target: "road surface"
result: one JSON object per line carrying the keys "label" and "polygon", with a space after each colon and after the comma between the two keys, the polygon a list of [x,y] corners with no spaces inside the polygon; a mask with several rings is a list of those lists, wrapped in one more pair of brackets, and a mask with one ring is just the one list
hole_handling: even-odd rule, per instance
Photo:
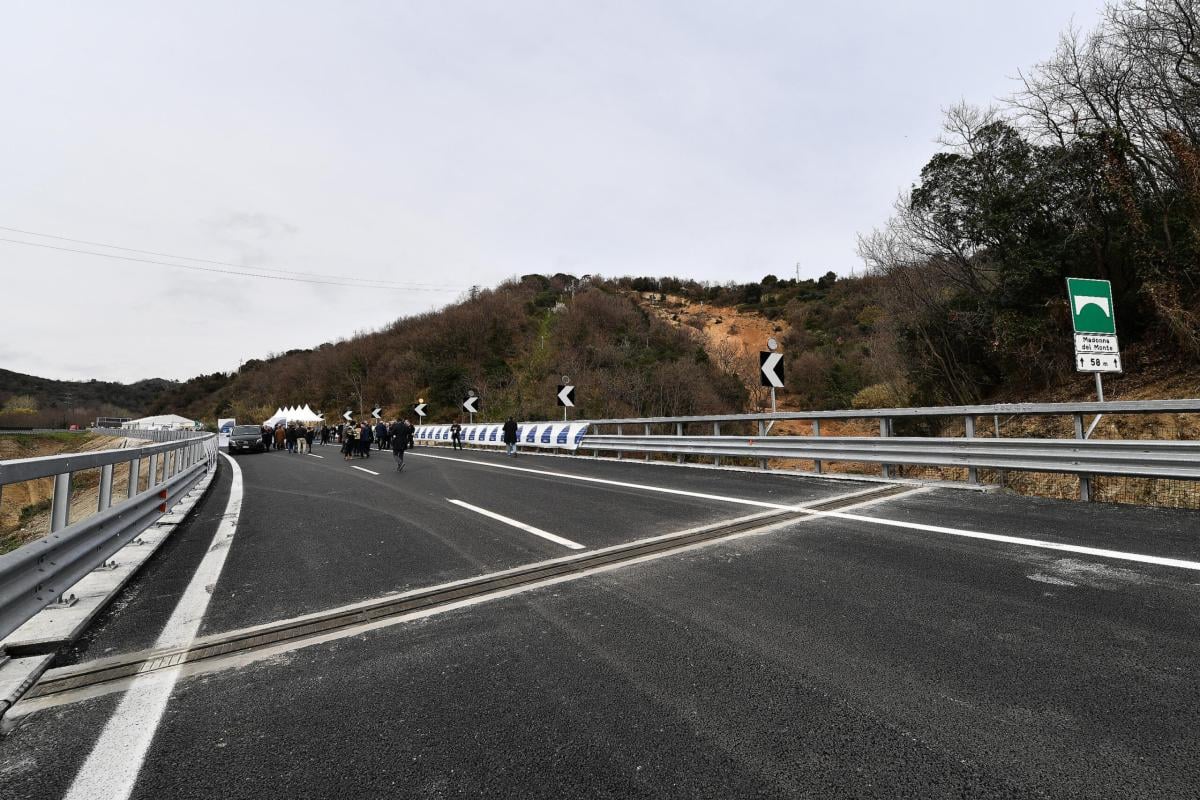
{"label": "road surface", "polygon": [[206,499],[61,663],[68,672],[111,661],[147,665],[144,650],[200,636],[221,643],[234,631],[374,604],[393,595],[492,575],[540,562],[562,563],[686,530],[736,531],[731,521],[760,515],[735,535],[426,608],[243,651],[193,668],[158,664],[144,675],[26,700],[10,713],[0,745],[0,796],[6,798],[529,797],[1031,797],[1182,798],[1200,795],[1200,516],[1186,512],[1018,498],[953,489],[888,488],[878,483],[586,459],[419,448],[397,474],[387,452],[347,464],[333,446],[310,455],[257,454],[224,461]]}

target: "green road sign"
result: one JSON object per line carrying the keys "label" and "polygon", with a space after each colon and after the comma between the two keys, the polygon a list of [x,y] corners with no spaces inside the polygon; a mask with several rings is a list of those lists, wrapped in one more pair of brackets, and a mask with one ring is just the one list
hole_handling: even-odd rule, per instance
{"label": "green road sign", "polygon": [[1067,286],[1074,328],[1075,333],[1116,334],[1115,313],[1110,282],[1106,280],[1067,278]]}

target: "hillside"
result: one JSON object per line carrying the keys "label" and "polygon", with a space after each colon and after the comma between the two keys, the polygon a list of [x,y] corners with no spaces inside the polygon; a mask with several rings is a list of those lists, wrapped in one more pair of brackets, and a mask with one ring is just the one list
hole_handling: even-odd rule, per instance
{"label": "hillside", "polygon": [[210,421],[220,416],[262,420],[281,405],[306,404],[335,416],[348,409],[360,414],[378,403],[388,415],[403,414],[421,397],[427,402],[431,421],[458,418],[460,404],[469,388],[481,395],[484,419],[501,419],[510,414],[528,418],[556,417],[555,388],[564,374],[578,387],[576,417],[708,413],[742,407],[746,398],[743,383],[711,362],[698,334],[665,323],[606,281],[580,281],[568,275],[529,275],[489,290],[483,290],[443,310],[401,319],[386,328],[309,350],[295,351],[269,359],[248,361],[232,376],[205,376],[167,389],[154,405]]}
{"label": "hillside", "polygon": [[163,379],[148,379],[129,384],[106,381],[67,381],[48,379],[0,369],[0,427],[61,427],[67,424],[87,423],[99,416],[128,416],[149,413],[157,399],[177,383]]}
{"label": "hillside", "polygon": [[[780,410],[939,404],[961,398],[921,373],[930,353],[918,349],[895,302],[893,279],[880,275],[840,278],[831,273],[813,280],[782,280],[770,275],[754,283],[714,285],[671,278],[577,279],[569,275],[529,276],[477,293],[441,310],[395,321],[389,327],[318,347],[247,362],[237,372],[203,375],[184,382],[149,380],[131,384],[52,381],[0,370],[0,404],[9,410],[0,425],[23,426],[86,422],[98,414],[121,415],[176,412],[214,423],[219,416],[262,420],[281,405],[307,404],[333,415],[383,405],[389,415],[403,413],[421,397],[429,403],[430,421],[453,419],[468,388],[483,396],[483,419],[555,417],[554,388],[565,373],[578,388],[577,418],[726,412],[769,408],[769,393],[759,385],[758,353],[772,335],[781,342],[788,385],[778,396]],[[1140,338],[1124,337],[1126,374],[1107,378],[1108,396],[1189,396],[1200,392],[1186,355],[1149,333]],[[1075,374],[1070,358],[1062,356],[1035,374],[1002,374],[996,386],[981,382],[962,400],[970,402],[1092,398],[1092,378]],[[1057,322],[1056,342],[1042,343],[1046,354],[1069,348],[1070,332],[1052,297],[1046,299],[1048,318]],[[990,345],[999,364],[1013,360],[997,336]],[[13,409],[23,404],[38,406],[34,414]]]}

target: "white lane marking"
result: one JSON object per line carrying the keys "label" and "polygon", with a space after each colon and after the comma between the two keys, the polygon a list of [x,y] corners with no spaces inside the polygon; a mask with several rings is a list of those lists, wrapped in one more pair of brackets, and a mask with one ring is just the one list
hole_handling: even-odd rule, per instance
{"label": "white lane marking", "polygon": [[351,468],[373,475],[378,476],[380,473],[361,467],[355,465],[351,465]]}
{"label": "white lane marking", "polygon": [[797,506],[703,493],[697,493],[657,486],[616,481],[572,474],[533,469],[466,459],[417,453],[421,457],[457,461],[490,468],[505,469],[587,482],[617,486],[645,491],[693,497],[775,509],[799,510],[818,517],[826,517],[871,524],[1017,545],[1031,548],[1061,551],[1131,562],[1144,563],[1200,571],[1200,561],[1164,557],[990,533],[832,511],[821,511]]}
{"label": "white lane marking", "polygon": [[503,469],[540,475],[646,491],[705,499],[764,508],[791,510],[797,506],[722,495],[704,493],[654,486],[646,484],[618,481],[574,474],[520,467],[506,464],[496,464],[470,459],[449,457],[425,453],[413,452],[416,456],[464,463],[496,469]]}
{"label": "white lane marking", "polygon": [[[65,796],[65,800],[92,800],[103,797],[112,800],[124,800],[130,796],[179,674],[179,667],[138,676],[133,680]],[[243,495],[242,473],[236,461],[222,453],[232,470],[230,494],[212,543],[154,645],[155,649],[188,646],[194,641],[237,530]]]}
{"label": "white lane marking", "polygon": [[309,456],[321,459],[323,459],[326,457],[312,453],[308,453]]}
{"label": "white lane marking", "polygon": [[1200,571],[1200,561],[1163,557],[1034,539],[917,523],[906,522],[838,512],[809,511],[815,515],[901,528],[997,542],[1035,548],[1062,551],[1132,562],[1143,563]]}
{"label": "white lane marking", "polygon": [[448,502],[519,529],[572,549],[585,549],[583,545],[513,519],[485,509],[469,504],[460,500],[447,498]]}

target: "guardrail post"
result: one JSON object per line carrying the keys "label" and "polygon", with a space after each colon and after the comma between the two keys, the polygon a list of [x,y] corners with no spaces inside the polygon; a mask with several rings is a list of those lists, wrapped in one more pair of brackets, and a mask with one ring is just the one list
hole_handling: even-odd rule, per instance
{"label": "guardrail post", "polygon": [[[713,436],[720,436],[720,422],[713,422]],[[720,466],[721,462],[721,457],[718,455],[714,457],[714,466]]]}
{"label": "guardrail post", "polygon": [[149,456],[148,470],[147,491],[151,490],[157,483],[158,453],[154,453]]}
{"label": "guardrail post", "polygon": [[[975,438],[975,418],[969,415],[964,417],[965,433],[965,438]],[[968,481],[972,484],[978,484],[978,469],[975,467],[968,467]]]}
{"label": "guardrail post", "polygon": [[69,504],[71,491],[72,477],[71,473],[60,473],[54,477],[51,510],[51,532],[55,532],[65,527],[69,520]]}
{"label": "guardrail post", "polygon": [[[621,424],[617,424],[617,435],[621,436],[623,432],[623,427]],[[616,460],[622,460],[622,451],[617,450],[616,455]]]}
{"label": "guardrail post", "polygon": [[[1091,476],[1087,474],[1079,473],[1080,493],[1080,500],[1086,502],[1091,501]],[[1078,441],[1084,439],[1083,415],[1076,412],[1073,416],[1075,437]]]}
{"label": "guardrail post", "polygon": [[[820,420],[815,418],[812,422],[812,434],[815,438],[820,436]],[[821,459],[814,459],[814,467],[815,473],[820,474],[823,472],[823,465]]]}
{"label": "guardrail post", "polygon": [[112,485],[113,477],[113,465],[109,464],[102,466],[100,480],[98,506],[98,511],[103,511],[111,506]]}
{"label": "guardrail post", "polygon": [[[890,418],[880,418],[880,436],[884,438],[890,437],[891,433],[891,429]],[[891,465],[882,462],[881,467],[881,473],[883,478],[891,478]]]}
{"label": "guardrail post", "polygon": [[127,496],[130,500],[138,494],[140,479],[140,458],[133,458],[129,463],[129,474],[127,490]]}
{"label": "guardrail post", "polygon": [[[758,424],[758,435],[764,438],[767,434],[765,421],[759,419]],[[759,460],[760,469],[766,470],[769,469],[767,458],[763,458]]]}
{"label": "guardrail post", "polygon": [[[647,437],[651,435],[650,425],[648,422],[644,427],[644,432]],[[648,449],[644,457],[645,461],[650,461],[650,452]]]}

